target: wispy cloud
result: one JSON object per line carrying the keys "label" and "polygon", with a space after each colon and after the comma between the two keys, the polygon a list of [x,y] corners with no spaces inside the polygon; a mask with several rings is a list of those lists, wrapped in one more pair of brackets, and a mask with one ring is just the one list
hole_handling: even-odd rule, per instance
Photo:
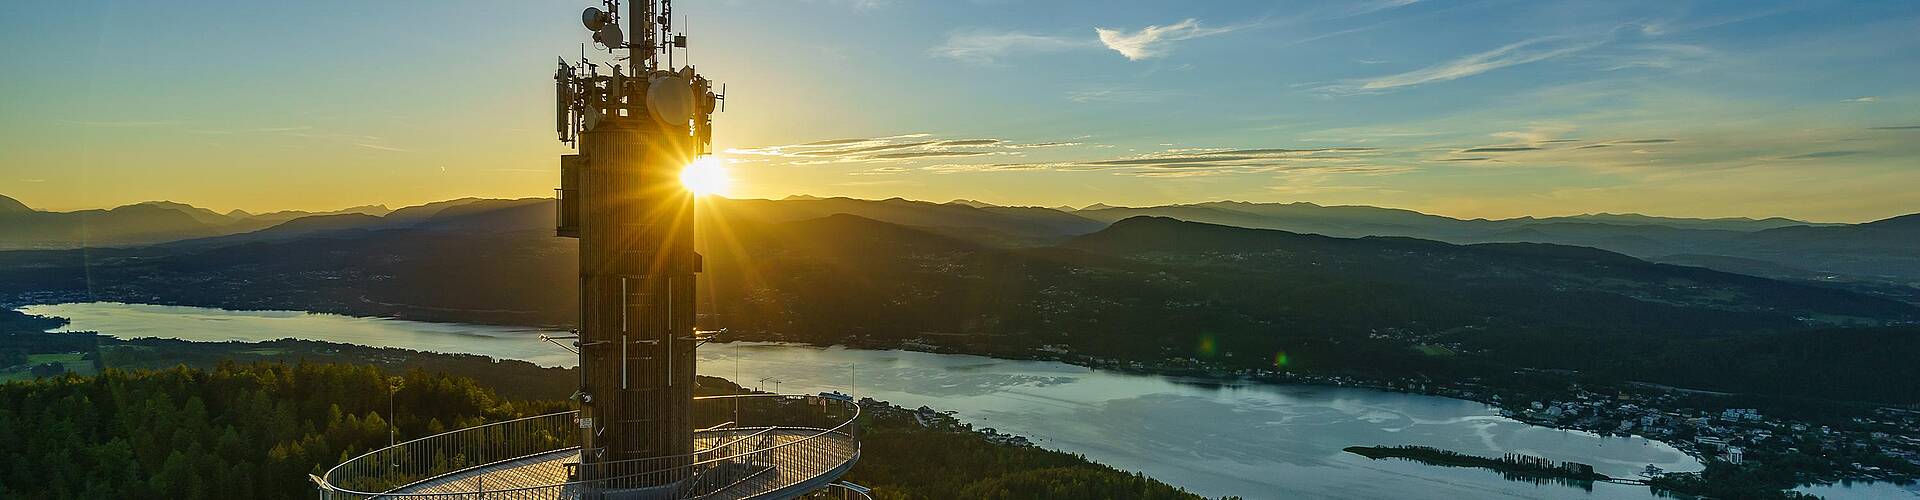
{"label": "wispy cloud", "polygon": [[1801,159],[1823,159],[1857,155],[1863,153],[1860,151],[1854,151],[1843,150],[1839,151],[1822,151],[1799,154],[1783,157],[1782,159],[1796,160]]}
{"label": "wispy cloud", "polygon": [[1135,31],[1103,27],[1095,27],[1095,38],[1028,33],[1015,31],[965,30],[951,33],[944,42],[928,51],[932,55],[975,64],[992,64],[1010,56],[1105,47],[1135,61],[1157,57],[1166,54],[1173,42],[1227,33],[1253,26],[1252,24],[1221,27],[1203,26],[1197,19],[1186,19],[1169,25],[1152,25]]}
{"label": "wispy cloud", "polygon": [[1843,102],[1858,103],[1870,103],[1879,101],[1879,97],[1875,96],[1864,96],[1843,100]]}
{"label": "wispy cloud", "polygon": [[1001,147],[1016,149],[1051,148],[1056,147],[1078,146],[1083,144],[1079,142],[1063,141],[1057,141],[1053,142],[1048,142],[1021,144],[1000,144]]}
{"label": "wispy cloud", "polygon": [[1138,31],[1128,32],[1118,29],[1101,27],[1095,29],[1100,42],[1108,48],[1114,50],[1130,60],[1136,61],[1164,55],[1169,49],[1172,42],[1222,34],[1245,28],[1246,26],[1212,27],[1204,27],[1195,19],[1189,18],[1173,24],[1162,26],[1156,25],[1148,26]]}
{"label": "wispy cloud", "polygon": [[1371,1],[1363,1],[1341,2],[1337,4],[1341,8],[1322,13],[1321,17],[1325,19],[1335,19],[1359,16],[1381,11],[1408,6],[1419,2],[1421,0],[1375,0]]}
{"label": "wispy cloud", "polygon": [[1604,43],[1604,39],[1578,39],[1557,36],[1530,39],[1412,71],[1326,87],[1323,89],[1335,93],[1362,93],[1379,92],[1464,78],[1504,68],[1549,60],[1585,51]]}
{"label": "wispy cloud", "polygon": [[1515,140],[1531,145],[1536,145],[1553,142],[1564,142],[1563,136],[1577,128],[1574,124],[1561,122],[1531,123],[1526,130],[1497,132],[1490,136]]}
{"label": "wispy cloud", "polygon": [[924,158],[945,157],[957,157],[980,156],[994,154],[994,152],[988,151],[909,151],[907,152],[886,153],[872,156],[871,159],[886,160],[898,160]]}
{"label": "wispy cloud", "polygon": [[188,123],[183,121],[169,120],[154,120],[150,121],[132,120],[95,121],[73,120],[60,120],[61,123],[78,126],[100,128],[146,128],[179,126]]}
{"label": "wispy cloud", "polygon": [[1601,55],[1596,57],[1603,71],[1613,71],[1633,69],[1676,70],[1703,68],[1718,56],[1717,52],[1704,46],[1672,43],[1643,44],[1624,47],[1616,54]]}
{"label": "wispy cloud", "polygon": [[865,171],[848,173],[847,175],[887,175],[903,173],[911,171],[911,169],[899,166],[886,166]]}
{"label": "wispy cloud", "polygon": [[369,143],[354,143],[354,145],[363,148],[382,151],[395,152],[409,152],[409,150],[395,147]]}
{"label": "wispy cloud", "polygon": [[1373,148],[1347,147],[1323,148],[1265,148],[1243,149],[1209,148],[1176,148],[1154,153],[1116,157],[1039,162],[933,165],[922,169],[934,173],[1042,171],[1083,172],[1099,171],[1128,176],[1156,178],[1170,178],[1259,173],[1278,174],[1384,174],[1408,171],[1411,167],[1379,164],[1370,161],[1382,152]]}
{"label": "wispy cloud", "polygon": [[1739,9],[1736,13],[1724,16],[1694,19],[1685,19],[1650,21],[1640,23],[1640,32],[1645,35],[1657,37],[1740,23],[1751,20],[1782,14],[1804,6],[1787,4],[1787,6],[1763,9]]}
{"label": "wispy cloud", "polygon": [[991,64],[1004,57],[1025,53],[1042,53],[1094,47],[1093,41],[1059,36],[1011,32],[969,31],[950,34],[946,42],[929,50],[931,54],[973,64]]}
{"label": "wispy cloud", "polygon": [[938,144],[942,146],[982,146],[998,144],[1005,141],[998,139],[961,139],[959,140],[952,140],[940,141]]}
{"label": "wispy cloud", "polygon": [[1110,103],[1144,103],[1159,102],[1181,94],[1174,91],[1151,89],[1105,87],[1071,91],[1067,93],[1067,99],[1074,102],[1083,103],[1105,102]]}
{"label": "wispy cloud", "polygon": [[858,10],[866,10],[884,7],[892,3],[890,0],[823,0],[823,3],[842,5]]}
{"label": "wispy cloud", "polygon": [[[1592,161],[1600,157],[1594,155],[1619,155],[1624,154],[1643,155],[1654,152],[1644,147],[1660,146],[1676,143],[1677,139],[1663,138],[1614,139],[1594,141],[1558,138],[1560,134],[1574,129],[1569,124],[1548,124],[1535,126],[1524,132],[1501,132],[1490,135],[1519,140],[1521,144],[1458,146],[1446,148],[1441,156],[1429,157],[1428,161],[1501,163],[1507,160],[1519,160],[1544,161],[1573,159]],[[1639,146],[1643,148],[1622,148],[1609,152],[1594,150],[1616,146]],[[1646,158],[1634,158],[1633,162],[1645,162]]]}
{"label": "wispy cloud", "polygon": [[996,155],[1022,155],[1019,150],[1080,145],[1075,142],[1018,143],[996,138],[930,138],[930,134],[906,134],[887,137],[833,139],[797,144],[728,149],[727,155],[737,158],[785,159],[790,165],[813,165],[843,163],[905,162],[929,158],[954,158]]}

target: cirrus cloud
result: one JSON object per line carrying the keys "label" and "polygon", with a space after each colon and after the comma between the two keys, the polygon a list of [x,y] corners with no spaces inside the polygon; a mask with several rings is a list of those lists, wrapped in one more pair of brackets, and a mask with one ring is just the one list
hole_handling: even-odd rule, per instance
{"label": "cirrus cloud", "polygon": [[1042,53],[1094,47],[1093,41],[1059,36],[1034,34],[1018,32],[967,31],[952,33],[944,43],[929,50],[931,54],[973,64],[992,64],[1005,57],[1019,53]]}
{"label": "cirrus cloud", "polygon": [[1189,18],[1173,24],[1163,26],[1151,25],[1134,32],[1129,32],[1118,29],[1101,27],[1094,29],[1102,45],[1119,53],[1130,60],[1136,61],[1164,55],[1169,49],[1171,42],[1229,33],[1244,28],[1245,26],[1211,27],[1202,26],[1196,19]]}
{"label": "cirrus cloud", "polygon": [[1604,43],[1606,39],[1581,39],[1559,36],[1550,36],[1529,39],[1411,71],[1323,87],[1322,90],[1336,94],[1353,94],[1374,93],[1464,78],[1504,68],[1549,60],[1589,50]]}

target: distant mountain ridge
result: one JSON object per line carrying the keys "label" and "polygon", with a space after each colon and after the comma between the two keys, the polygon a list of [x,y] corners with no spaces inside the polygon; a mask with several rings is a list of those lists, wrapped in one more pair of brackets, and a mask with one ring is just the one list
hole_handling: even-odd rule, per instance
{"label": "distant mountain ridge", "polygon": [[0,213],[30,212],[35,210],[16,199],[2,195],[0,195]]}
{"label": "distant mountain ridge", "polygon": [[[1905,294],[1920,299],[1920,250],[1920,214],[1860,224],[1813,223],[1778,217],[1697,219],[1624,214],[1591,214],[1542,218],[1460,219],[1406,210],[1365,206],[1325,206],[1309,203],[1257,203],[1226,201],[1136,208],[1092,207],[1068,213],[1107,222],[1145,215],[1252,228],[1271,229],[1344,237],[1406,236],[1458,243],[1531,242],[1593,247],[1658,261],[1669,258],[1736,272],[1767,272],[1766,277],[1848,282],[1858,281],[1883,283],[1914,290]],[[1677,256],[1713,256],[1744,260],[1748,265],[1733,265],[1735,260],[1683,258]],[[1788,269],[1807,269],[1815,274],[1781,274]]]}
{"label": "distant mountain ridge", "polygon": [[0,250],[25,249],[58,249],[84,247],[115,247],[145,245],[253,232],[304,217],[350,214],[384,216],[393,211],[382,205],[368,205],[324,212],[284,211],[256,214],[236,209],[223,214],[208,209],[171,201],[148,201],[113,208],[57,212],[35,210],[10,197],[0,196]]}
{"label": "distant mountain ridge", "polygon": [[[895,198],[880,200],[794,195],[781,200],[713,198],[709,207],[745,221],[780,222],[847,214],[913,227],[996,247],[1050,246],[1130,217],[1153,216],[1232,226],[1341,237],[1402,236],[1457,243],[1533,242],[1598,248],[1651,260],[1696,265],[1775,278],[1845,283],[1868,282],[1920,298],[1920,214],[1858,224],[1821,224],[1785,218],[1687,218],[1608,213],[1500,219],[1460,219],[1409,210],[1368,206],[1225,201],[1128,208],[1096,203],[1082,208],[1007,207],[966,199],[937,203]],[[178,203],[148,202],[109,210],[38,212],[5,198],[0,207],[0,249],[123,246],[189,240],[200,245],[282,238],[288,235],[407,227],[433,220],[440,230],[551,230],[551,199],[495,200],[464,198],[395,209],[372,205],[327,212],[219,213]],[[367,216],[296,222],[305,217],[359,213]],[[287,229],[263,231],[285,222]]]}

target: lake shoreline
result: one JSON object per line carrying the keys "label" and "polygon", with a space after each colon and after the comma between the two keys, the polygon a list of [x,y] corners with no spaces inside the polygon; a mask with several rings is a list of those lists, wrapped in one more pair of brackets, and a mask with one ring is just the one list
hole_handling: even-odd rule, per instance
{"label": "lake shoreline", "polygon": [[[990,360],[1055,362],[1095,371],[1129,375],[1163,377],[1181,382],[1232,388],[1308,386],[1323,386],[1406,394],[1417,394],[1482,404],[1496,409],[1501,406],[1480,399],[1462,398],[1457,395],[1410,390],[1390,384],[1375,385],[1348,378],[1334,378],[1330,380],[1276,380],[1234,376],[1223,376],[1203,372],[1176,370],[1130,369],[1125,366],[1104,365],[1068,356],[1060,356],[1047,353],[1032,353],[1022,356],[1011,353],[980,353],[935,346],[891,345],[875,342],[853,342],[823,345],[815,342],[795,342],[785,339],[754,336],[746,338],[732,338],[722,344],[738,343],[744,345],[770,341],[789,346],[804,346],[816,349],[836,347],[852,351],[884,352],[895,351],[936,355],[961,355],[976,356]],[[269,310],[275,312],[337,316],[350,319],[416,321],[405,318],[356,316],[336,313],[292,310]],[[1516,421],[1531,425],[1603,437],[1610,434],[1588,432],[1583,429],[1544,425],[1511,415],[1505,415]],[[245,313],[266,311],[220,309],[224,311]],[[58,305],[52,304],[18,304],[13,307],[37,305]],[[528,325],[511,325],[512,328],[528,329]],[[127,305],[151,305],[155,304],[117,303]],[[1656,439],[1638,436],[1642,439],[1663,442]],[[1699,457],[1688,452],[1696,461]]]}

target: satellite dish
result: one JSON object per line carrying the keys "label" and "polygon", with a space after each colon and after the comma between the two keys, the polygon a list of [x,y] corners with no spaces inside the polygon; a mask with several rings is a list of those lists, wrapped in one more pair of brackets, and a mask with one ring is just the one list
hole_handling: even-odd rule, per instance
{"label": "satellite dish", "polygon": [[646,105],[651,115],[663,124],[680,127],[686,127],[691,119],[694,105],[692,87],[687,79],[677,76],[659,76],[650,80],[646,95]]}
{"label": "satellite dish", "polygon": [[625,46],[624,39],[624,35],[617,24],[606,24],[596,32],[595,40],[609,48],[620,48]]}
{"label": "satellite dish", "polygon": [[610,16],[606,13],[595,7],[589,7],[582,12],[582,21],[587,30],[597,32],[606,24]]}

